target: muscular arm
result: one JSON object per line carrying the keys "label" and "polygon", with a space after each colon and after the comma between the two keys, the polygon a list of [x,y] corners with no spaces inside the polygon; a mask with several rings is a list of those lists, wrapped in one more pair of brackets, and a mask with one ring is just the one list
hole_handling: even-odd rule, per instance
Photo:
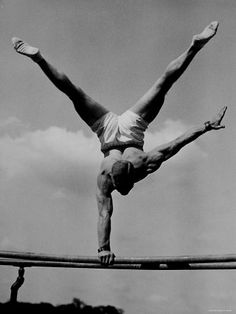
{"label": "muscular arm", "polygon": [[111,218],[113,210],[113,205],[111,193],[112,192],[111,185],[111,179],[106,175],[100,174],[97,179],[97,191],[96,198],[97,196],[98,215],[98,222],[97,226],[98,238],[98,242],[99,248],[102,252],[99,252],[99,258],[103,264],[111,264],[114,260],[114,255],[111,251],[110,243],[111,225]]}
{"label": "muscular arm", "polygon": [[192,142],[200,136],[207,132],[211,130],[217,130],[225,127],[220,124],[225,114],[227,107],[223,107],[217,115],[212,119],[204,124],[200,125],[189,130],[182,135],[170,142],[159,146],[154,149],[148,153],[148,160],[149,172],[155,171],[161,164],[163,162],[175,155],[182,148],[186,145]]}
{"label": "muscular arm", "polygon": [[183,134],[170,142],[162,145],[158,148],[159,153],[162,155],[162,160],[164,161],[170,158],[176,154],[181,149],[188,144],[192,142],[202,135],[208,131],[205,125],[203,124],[198,126],[197,126],[187,131]]}
{"label": "muscular arm", "polygon": [[110,251],[110,243],[111,223],[111,218],[113,210],[112,198],[111,195],[104,195],[102,191],[98,189],[97,194],[98,216],[98,242],[99,248],[106,248],[106,250]]}

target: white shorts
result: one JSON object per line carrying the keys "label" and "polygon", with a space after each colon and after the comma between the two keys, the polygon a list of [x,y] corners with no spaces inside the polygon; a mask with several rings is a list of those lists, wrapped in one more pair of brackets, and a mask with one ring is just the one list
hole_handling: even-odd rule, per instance
{"label": "white shorts", "polygon": [[101,150],[104,154],[111,149],[131,147],[131,146],[143,149],[144,141],[144,133],[148,126],[148,123],[141,117],[137,114],[129,110],[119,116],[113,113],[114,112],[109,112],[103,116],[93,124],[91,128],[97,135],[101,143]]}

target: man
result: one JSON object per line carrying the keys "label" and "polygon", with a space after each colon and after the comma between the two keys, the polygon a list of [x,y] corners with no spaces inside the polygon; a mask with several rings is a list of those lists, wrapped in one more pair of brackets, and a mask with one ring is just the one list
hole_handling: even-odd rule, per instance
{"label": "man", "polygon": [[119,116],[109,111],[91,98],[79,87],[75,86],[65,74],[59,72],[50,64],[45,59],[40,52],[38,48],[33,47],[16,37],[12,38],[13,45],[16,51],[21,54],[30,57],[33,61],[37,63],[42,70],[55,86],[69,97],[73,103],[76,111],[79,115],[97,135],[101,143],[101,150],[104,154],[104,159],[101,164],[100,170],[97,179],[97,202],[99,215],[98,220],[98,256],[102,264],[108,265],[113,263],[115,256],[110,247],[111,219],[113,209],[112,198],[112,192],[116,190],[123,195],[127,195],[133,187],[135,183],[141,180],[158,169],[162,163],[170,158],[177,153],[180,149],[200,136],[211,130],[217,130],[225,127],[221,123],[227,108],[225,107],[211,120],[188,131],[181,136],[170,142],[157,147],[149,152],[143,152],[144,137],[144,133],[148,126],[155,118],[159,112],[164,102],[165,96],[175,81],[181,76],[195,56],[216,33],[218,26],[218,22],[211,22],[200,34],[193,36],[192,41],[188,49],[180,56],[175,60],[170,63],[163,74],[155,83],[144,96],[127,111]]}

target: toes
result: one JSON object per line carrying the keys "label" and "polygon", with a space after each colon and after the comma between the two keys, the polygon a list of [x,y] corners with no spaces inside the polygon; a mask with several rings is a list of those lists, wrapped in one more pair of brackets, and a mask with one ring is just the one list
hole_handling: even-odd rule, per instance
{"label": "toes", "polygon": [[19,42],[23,42],[22,41],[21,39],[17,37],[13,37],[12,40],[13,45],[15,45],[19,43]]}
{"label": "toes", "polygon": [[218,28],[219,24],[219,22],[217,21],[213,21],[212,23],[211,21],[210,27],[211,29],[216,30]]}
{"label": "toes", "polygon": [[14,37],[12,39],[12,43],[15,50],[19,49],[24,43],[20,38]]}

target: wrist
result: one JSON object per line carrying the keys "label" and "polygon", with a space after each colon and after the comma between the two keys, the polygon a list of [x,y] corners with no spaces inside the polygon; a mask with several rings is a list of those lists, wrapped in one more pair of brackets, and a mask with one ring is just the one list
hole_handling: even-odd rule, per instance
{"label": "wrist", "polygon": [[211,122],[210,121],[206,121],[204,124],[205,128],[205,132],[206,131],[212,130]]}
{"label": "wrist", "polygon": [[110,251],[110,245],[104,245],[98,248],[98,253],[99,253],[103,251]]}

